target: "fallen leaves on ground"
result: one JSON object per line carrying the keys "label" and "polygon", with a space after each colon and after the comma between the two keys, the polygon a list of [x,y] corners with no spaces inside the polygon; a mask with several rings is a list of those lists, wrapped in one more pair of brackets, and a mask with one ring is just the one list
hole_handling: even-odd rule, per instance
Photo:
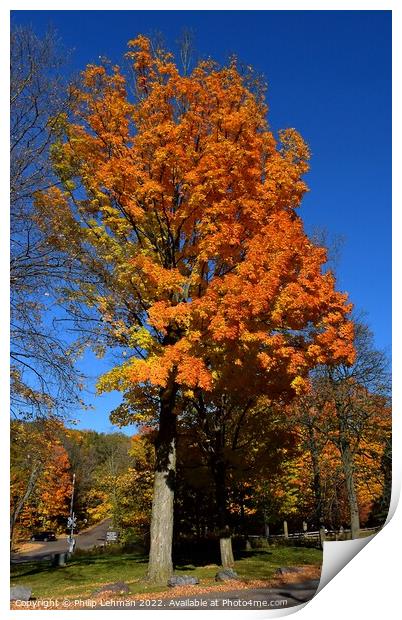
{"label": "fallen leaves on ground", "polygon": [[[122,595],[117,597],[114,592],[104,592],[100,595],[81,599],[83,603],[88,600],[96,601],[97,605],[101,605],[103,601],[125,601],[165,599],[188,598],[195,597],[202,594],[207,594],[213,592],[229,592],[237,590],[245,590],[263,588],[275,588],[287,586],[309,580],[315,579],[320,580],[321,567],[310,565],[299,567],[304,569],[298,573],[293,573],[286,575],[277,575],[268,580],[257,580],[239,579],[231,581],[221,582],[211,582],[210,585],[179,586],[159,592],[140,593],[133,595]],[[62,601],[60,605],[54,606],[49,606],[49,600],[45,603],[36,605],[34,609],[72,609],[72,605],[64,605]],[[19,609],[22,607],[16,607],[15,603],[11,603],[11,609]],[[85,608],[84,603],[81,608]]]}

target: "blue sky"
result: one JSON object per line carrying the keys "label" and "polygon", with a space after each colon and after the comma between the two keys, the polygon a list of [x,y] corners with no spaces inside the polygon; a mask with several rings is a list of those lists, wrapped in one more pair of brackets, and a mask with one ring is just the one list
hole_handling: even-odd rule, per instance
{"label": "blue sky", "polygon": [[[347,290],[357,310],[365,311],[366,319],[374,333],[377,346],[391,352],[391,11],[189,11],[12,11],[12,24],[32,24],[37,34],[43,34],[50,24],[56,29],[64,45],[72,51],[70,69],[77,72],[104,55],[119,64],[126,49],[126,42],[138,34],[162,33],[168,47],[174,49],[184,27],[193,30],[198,56],[210,56],[222,62],[232,53],[264,75],[268,83],[269,122],[274,131],[287,127],[298,128],[312,150],[311,171],[306,178],[311,191],[304,199],[301,211],[307,230],[326,229],[331,237],[342,236],[343,242],[337,267],[338,289]],[[95,409],[77,414],[78,427],[107,431],[112,429],[107,413],[121,400],[117,394],[91,399]],[[98,362],[89,354],[82,362],[83,371],[93,376],[108,369],[109,359]]]}

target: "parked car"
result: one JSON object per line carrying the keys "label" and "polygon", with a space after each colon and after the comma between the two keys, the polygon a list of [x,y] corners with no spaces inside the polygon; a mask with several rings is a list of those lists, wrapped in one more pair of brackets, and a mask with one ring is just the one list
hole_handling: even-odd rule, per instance
{"label": "parked car", "polygon": [[54,541],[56,540],[56,536],[54,532],[52,531],[43,531],[41,532],[37,532],[32,535],[30,540],[33,542],[36,541],[44,541],[42,542]]}

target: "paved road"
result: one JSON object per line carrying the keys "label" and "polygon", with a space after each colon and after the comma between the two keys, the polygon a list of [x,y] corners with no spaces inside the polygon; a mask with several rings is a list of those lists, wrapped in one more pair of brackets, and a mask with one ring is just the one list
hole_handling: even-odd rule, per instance
{"label": "paved road", "polygon": [[[55,553],[64,552],[68,550],[67,533],[65,537],[59,537],[58,540],[51,542],[41,542],[33,543],[39,547],[35,550],[19,553],[11,553],[11,563],[17,563],[44,559]],[[89,549],[94,546],[104,544],[106,533],[111,523],[111,519],[106,519],[101,523],[84,531],[76,536],[76,549]]]}
{"label": "paved road", "polygon": [[[191,597],[157,599],[157,593],[154,599],[150,598],[146,601],[131,601],[116,603],[105,600],[103,604],[98,604],[90,609],[102,610],[119,609],[162,609],[189,610],[202,609],[206,610],[217,609],[235,610],[252,609],[279,609],[296,606],[305,603],[313,598],[320,580],[309,580],[301,583],[285,585],[281,588],[270,589],[266,588],[243,590],[232,590],[206,593]],[[174,596],[174,590],[171,595]]]}

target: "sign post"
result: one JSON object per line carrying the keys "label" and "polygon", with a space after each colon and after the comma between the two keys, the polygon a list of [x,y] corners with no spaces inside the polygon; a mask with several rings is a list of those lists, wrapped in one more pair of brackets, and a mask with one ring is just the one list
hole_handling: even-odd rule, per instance
{"label": "sign post", "polygon": [[118,542],[118,533],[117,531],[109,530],[106,533],[106,543],[109,543]]}
{"label": "sign post", "polygon": [[69,553],[73,553],[75,548],[76,542],[74,535],[74,530],[76,526],[76,522],[77,520],[73,510],[74,495],[75,485],[75,474],[74,472],[72,483],[72,492],[70,508],[70,514],[67,521],[67,528],[70,529],[70,534],[67,539],[69,547]]}

